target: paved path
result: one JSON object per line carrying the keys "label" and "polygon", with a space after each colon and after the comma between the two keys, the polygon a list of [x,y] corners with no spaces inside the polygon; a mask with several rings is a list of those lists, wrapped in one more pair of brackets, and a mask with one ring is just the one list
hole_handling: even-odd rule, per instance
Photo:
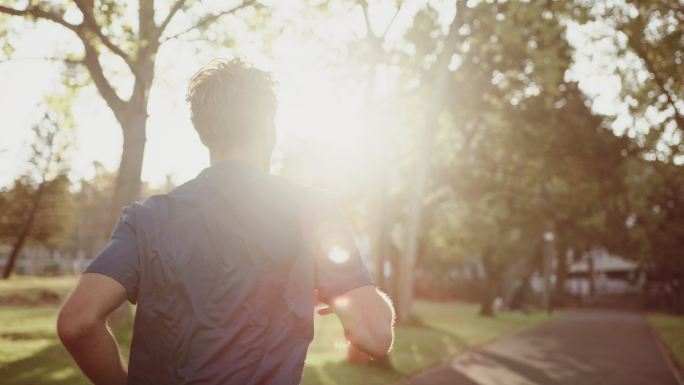
{"label": "paved path", "polygon": [[494,342],[476,351],[468,352],[446,361],[441,365],[421,373],[409,379],[404,385],[613,385],[677,385],[677,381],[664,358],[646,320],[638,314],[625,311],[605,310],[587,310],[575,312],[516,336]]}

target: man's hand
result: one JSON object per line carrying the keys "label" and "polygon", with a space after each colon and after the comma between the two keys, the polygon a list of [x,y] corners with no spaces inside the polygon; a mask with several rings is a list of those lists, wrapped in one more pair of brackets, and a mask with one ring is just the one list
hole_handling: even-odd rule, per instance
{"label": "man's hand", "polygon": [[115,341],[106,325],[106,317],[126,300],[127,294],[125,288],[115,280],[107,276],[93,273],[85,273],[81,277],[76,287],[65,302],[60,311],[57,323],[57,331],[60,339],[86,376],[96,385],[125,385],[127,380],[127,371],[123,364]]}
{"label": "man's hand", "polygon": [[346,335],[352,345],[372,356],[379,357],[385,356],[391,348],[393,341],[394,310],[388,297],[373,286],[368,285],[357,288],[333,299],[331,304],[332,309],[338,316],[345,330]]}

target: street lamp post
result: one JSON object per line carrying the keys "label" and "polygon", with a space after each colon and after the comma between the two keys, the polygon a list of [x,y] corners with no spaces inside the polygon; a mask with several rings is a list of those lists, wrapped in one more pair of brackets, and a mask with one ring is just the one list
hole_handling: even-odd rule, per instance
{"label": "street lamp post", "polygon": [[546,231],[543,234],[544,245],[543,252],[542,270],[543,278],[543,286],[542,305],[549,313],[552,310],[551,305],[551,267],[555,249],[554,246],[555,235],[553,229],[553,225],[549,224]]}

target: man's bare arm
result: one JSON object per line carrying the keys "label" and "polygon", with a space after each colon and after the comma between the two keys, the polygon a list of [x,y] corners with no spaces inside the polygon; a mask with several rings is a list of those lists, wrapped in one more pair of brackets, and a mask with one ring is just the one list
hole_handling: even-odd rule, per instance
{"label": "man's bare arm", "polygon": [[368,285],[351,290],[343,295],[333,299],[332,308],[341,321],[348,339],[357,348],[375,357],[385,356],[390,351],[394,336],[393,330],[394,316],[394,310],[388,297],[373,286]]}
{"label": "man's bare arm", "polygon": [[106,317],[126,300],[127,296],[125,288],[115,280],[107,276],[93,273],[84,273],[80,279],[76,287],[64,304],[60,311],[57,323],[57,331],[60,339],[85,375],[96,385],[125,385],[127,380],[127,371],[123,363],[116,343],[106,324]]}

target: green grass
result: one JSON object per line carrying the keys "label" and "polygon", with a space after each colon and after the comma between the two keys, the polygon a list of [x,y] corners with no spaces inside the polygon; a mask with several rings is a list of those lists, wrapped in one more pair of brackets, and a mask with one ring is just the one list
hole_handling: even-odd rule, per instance
{"label": "green grass", "polygon": [[[503,313],[492,319],[482,318],[477,315],[477,306],[460,303],[442,303],[419,301],[415,304],[416,321],[413,325],[397,327],[395,345],[390,357],[393,369],[389,370],[371,366],[358,366],[345,363],[346,347],[341,326],[335,316],[315,316],[315,338],[310,347],[304,372],[303,385],[361,385],[386,384],[397,380],[417,370],[437,363],[444,357],[456,354],[470,347],[517,332],[548,319],[547,315],[540,313],[523,314],[519,313]],[[72,385],[88,384],[57,339],[54,328],[58,307],[52,303],[28,306],[0,306],[0,382],[7,385],[49,384]],[[69,291],[74,282],[73,278],[21,278],[0,283],[0,300],[5,296],[27,296],[31,298],[42,291],[53,290],[62,296]],[[122,349],[126,352],[130,344],[130,327],[114,331]]]}
{"label": "green grass", "polygon": [[653,314],[648,317],[651,324],[680,364],[684,365],[684,317],[671,315],[659,314]]}
{"label": "green grass", "polygon": [[48,277],[34,277],[18,276],[14,275],[10,280],[0,280],[0,304],[10,304],[15,301],[32,304],[59,303],[59,297],[64,297],[73,288],[75,281],[74,276]]}

